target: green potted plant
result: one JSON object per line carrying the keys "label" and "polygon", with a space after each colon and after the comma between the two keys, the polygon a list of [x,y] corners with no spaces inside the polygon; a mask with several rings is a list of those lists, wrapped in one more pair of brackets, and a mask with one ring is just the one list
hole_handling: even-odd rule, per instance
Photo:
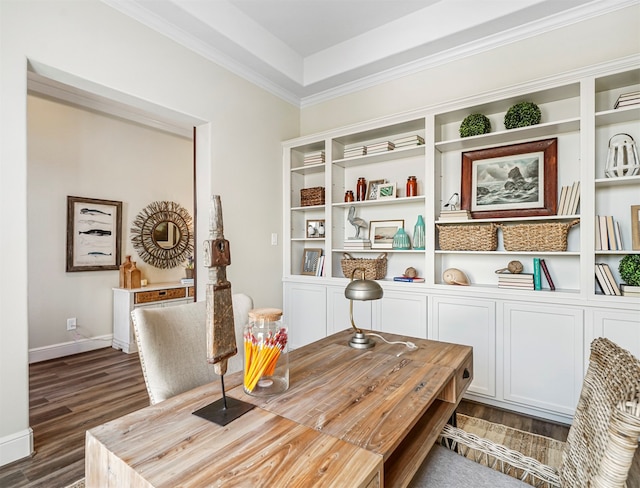
{"label": "green potted plant", "polygon": [[185,266],[185,277],[189,279],[195,278],[194,277],[194,257],[190,255]]}
{"label": "green potted plant", "polygon": [[477,113],[469,115],[463,120],[459,129],[460,135],[462,138],[489,133],[491,130],[490,120],[485,115]]}
{"label": "green potted plant", "polygon": [[[640,287],[640,255],[636,254],[631,255],[627,255],[621,259],[618,268],[620,276],[625,285],[635,287]],[[623,285],[623,295],[625,290]]]}
{"label": "green potted plant", "polygon": [[541,112],[538,106],[532,102],[520,102],[509,108],[504,119],[505,128],[510,129],[529,126],[538,124],[541,120]]}

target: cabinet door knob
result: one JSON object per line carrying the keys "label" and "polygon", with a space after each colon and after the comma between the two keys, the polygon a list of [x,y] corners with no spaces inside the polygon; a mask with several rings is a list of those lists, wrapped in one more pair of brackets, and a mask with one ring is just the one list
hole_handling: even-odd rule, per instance
{"label": "cabinet door knob", "polygon": [[465,368],[463,372],[463,379],[466,379],[470,377],[470,374],[467,368]]}

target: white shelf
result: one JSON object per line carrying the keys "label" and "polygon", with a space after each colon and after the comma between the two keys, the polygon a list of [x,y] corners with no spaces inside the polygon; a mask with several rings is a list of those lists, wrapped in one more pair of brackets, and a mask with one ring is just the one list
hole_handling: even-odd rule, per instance
{"label": "white shelf", "polygon": [[333,203],[332,206],[337,208],[344,207],[349,207],[353,206],[357,207],[362,206],[393,205],[397,204],[418,203],[424,203],[425,199],[425,195],[420,195],[413,197],[402,197],[385,199],[377,200],[371,200],[348,202],[343,202]]}
{"label": "white shelf", "polygon": [[635,176],[620,177],[610,178],[599,178],[594,181],[595,185],[600,188],[630,185],[634,185],[640,184],[640,174]]}
{"label": "white shelf", "polygon": [[291,168],[291,172],[304,175],[310,174],[321,173],[325,171],[325,163],[317,163],[319,164],[307,165],[307,166]]}
{"label": "white shelf", "polygon": [[518,255],[540,256],[545,255],[554,256],[580,256],[580,251],[504,251],[500,250],[492,251],[458,251],[434,250],[435,254],[458,254],[481,255],[503,255],[507,256]]}
{"label": "white shelf", "polygon": [[580,219],[580,215],[552,215],[550,216],[541,216],[501,218],[485,219],[476,219],[456,221],[448,220],[438,220],[434,222],[437,224],[447,225],[454,224],[470,224],[504,222],[535,222],[556,221],[560,221]]}
{"label": "white shelf", "polygon": [[435,147],[438,151],[442,152],[479,149],[488,146],[500,145],[508,143],[522,142],[530,139],[547,138],[551,138],[563,133],[574,132],[580,129],[580,118],[572,118],[566,120],[544,123],[533,126],[495,132],[481,135],[438,142],[435,143]]}
{"label": "white shelf", "polygon": [[378,163],[391,161],[399,159],[422,156],[425,154],[425,145],[419,145],[396,149],[384,152],[353,157],[352,158],[338,159],[333,161],[334,165],[345,168]]}

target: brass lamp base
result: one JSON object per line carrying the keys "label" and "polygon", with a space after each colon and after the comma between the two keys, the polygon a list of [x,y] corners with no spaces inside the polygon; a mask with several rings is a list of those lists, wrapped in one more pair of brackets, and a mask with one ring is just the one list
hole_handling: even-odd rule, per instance
{"label": "brass lamp base", "polygon": [[367,349],[375,347],[375,341],[368,337],[362,332],[356,332],[349,342],[349,346],[353,348],[360,349]]}

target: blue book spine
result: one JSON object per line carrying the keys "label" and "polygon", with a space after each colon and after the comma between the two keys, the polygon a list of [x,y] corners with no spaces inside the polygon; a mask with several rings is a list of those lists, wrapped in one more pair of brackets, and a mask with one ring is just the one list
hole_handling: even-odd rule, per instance
{"label": "blue book spine", "polygon": [[534,282],[534,290],[542,290],[541,273],[540,258],[534,258],[533,260]]}

